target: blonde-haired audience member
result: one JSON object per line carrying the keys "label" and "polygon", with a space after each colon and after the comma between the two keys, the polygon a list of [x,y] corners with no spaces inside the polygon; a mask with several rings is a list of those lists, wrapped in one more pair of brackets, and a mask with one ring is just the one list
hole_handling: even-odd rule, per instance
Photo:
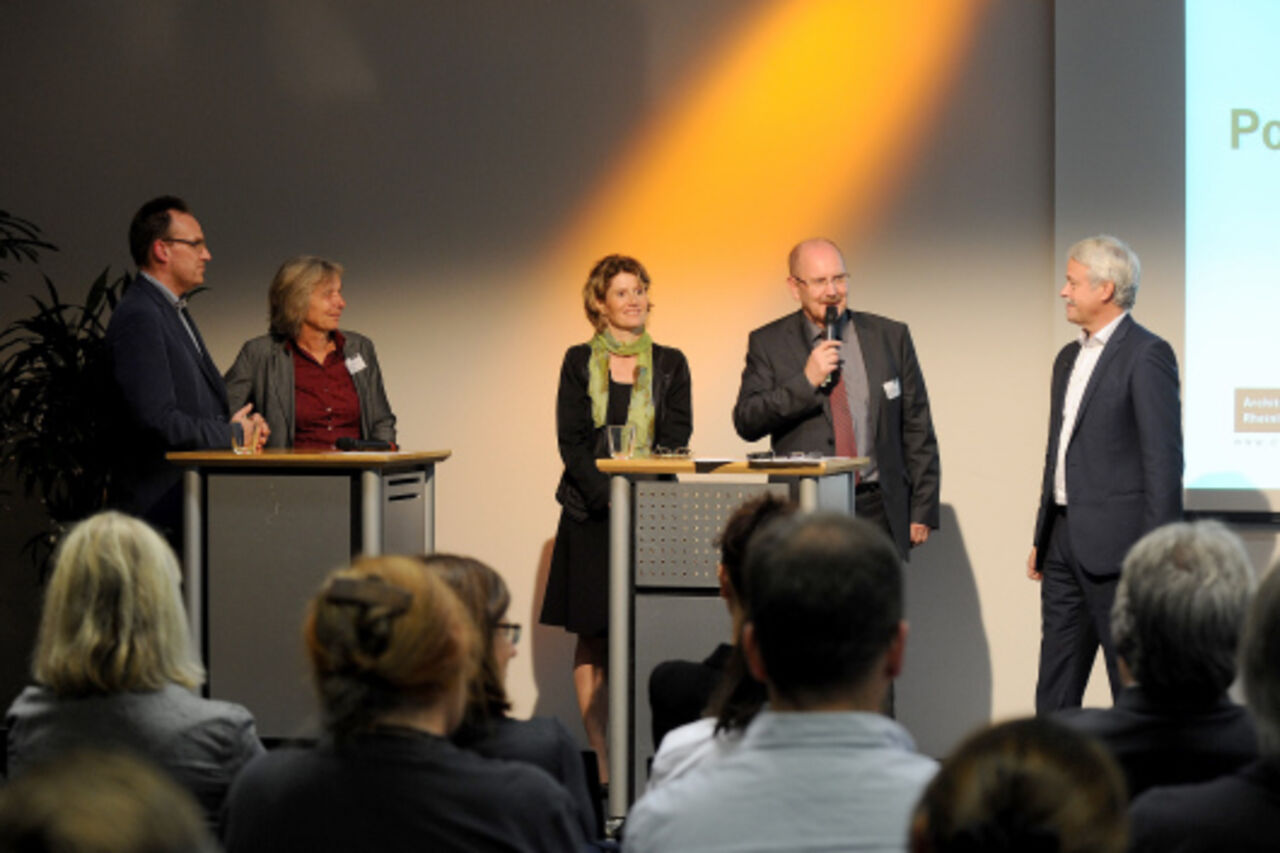
{"label": "blonde-haired audience member", "polygon": [[923,794],[912,821],[911,850],[916,853],[1124,853],[1127,841],[1127,795],[1122,771],[1100,743],[1065,726],[1041,717],[1002,723],[969,736],[944,763]]}
{"label": "blonde-haired audience member", "polygon": [[96,749],[73,750],[32,768],[8,786],[0,788],[0,853],[34,853],[38,851],[86,853],[215,853],[218,849],[192,796],[150,763],[128,753]]}
{"label": "blonde-haired audience member", "polygon": [[389,556],[360,559],[349,568],[331,573],[309,606],[303,632],[328,737],[315,749],[278,749],[247,767],[232,789],[226,847],[230,853],[293,850],[375,850],[379,851],[468,850],[570,851],[583,847],[584,840],[570,795],[542,770],[525,764],[487,759],[453,745],[449,738],[466,713],[468,683],[480,662],[482,644],[469,613],[446,583],[415,558]]}
{"label": "blonde-haired audience member", "polygon": [[31,766],[64,751],[87,744],[126,749],[155,761],[196,796],[211,824],[216,827],[232,778],[245,763],[263,751],[250,713],[238,704],[202,699],[191,691],[204,680],[204,671],[192,650],[181,594],[178,560],[164,539],[144,522],[117,512],[103,512],[76,525],[60,547],[44,601],[33,664],[34,685],[24,690],[7,711],[9,775],[19,777]]}

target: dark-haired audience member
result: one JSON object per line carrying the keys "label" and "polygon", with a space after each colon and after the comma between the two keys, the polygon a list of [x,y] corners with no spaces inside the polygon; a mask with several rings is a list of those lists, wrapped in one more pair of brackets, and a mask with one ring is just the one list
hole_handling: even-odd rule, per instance
{"label": "dark-haired audience member", "polygon": [[1121,771],[1106,750],[1093,739],[1043,717],[1006,722],[970,735],[944,763],[917,805],[911,828],[911,853],[1123,853],[1127,842],[1127,796]]}
{"label": "dark-haired audience member", "polygon": [[34,767],[10,785],[0,788],[0,853],[215,853],[218,849],[191,794],[174,783],[160,769],[129,753],[87,748],[71,751]]}
{"label": "dark-haired audience member", "polygon": [[180,574],[176,555],[156,531],[142,521],[109,510],[76,524],[60,547],[46,591],[34,657],[33,673],[36,685],[25,689],[7,710],[9,773],[15,779],[37,764],[86,744],[135,752],[159,764],[198,799],[210,824],[217,828],[231,781],[243,765],[263,751],[250,713],[240,705],[200,698],[191,691],[204,680],[204,670],[192,651],[180,591]]}
{"label": "dark-haired audience member", "polygon": [[739,734],[766,699],[764,686],[749,675],[738,644],[744,617],[744,565],[749,539],[768,522],[794,512],[795,504],[767,493],[742,503],[730,516],[716,542],[722,554],[717,573],[721,595],[730,613],[732,644],[721,644],[704,662],[670,661],[658,665],[650,676],[650,702],[654,717],[653,738],[658,748],[651,767],[648,784],[649,790],[681,775],[710,756],[737,743]]}
{"label": "dark-haired audience member", "polygon": [[1190,785],[1152,788],[1135,800],[1131,808],[1132,849],[1141,853],[1189,853],[1274,851],[1280,843],[1280,630],[1280,572],[1274,566],[1261,583],[1250,607],[1241,642],[1241,667],[1246,703],[1257,722],[1261,758],[1245,767],[1211,781]]}
{"label": "dark-haired audience member", "polygon": [[497,850],[570,851],[585,845],[572,797],[543,770],[522,763],[491,760],[456,746],[448,737],[461,722],[466,708],[468,683],[480,661],[481,641],[466,608],[443,580],[412,557],[365,558],[330,574],[308,608],[303,632],[327,735],[314,749],[283,748],[267,754],[244,769],[232,790],[226,847],[229,852],[298,850],[455,851]]}
{"label": "dark-haired audience member", "polygon": [[1104,741],[1126,774],[1131,797],[1154,785],[1174,785],[1208,780],[1232,771],[1257,757],[1257,735],[1247,710],[1231,701],[1226,692],[1235,677],[1238,639],[1254,583],[1253,568],[1239,538],[1218,522],[1171,523],[1147,534],[1134,545],[1124,561],[1112,609],[1111,628],[1124,685],[1111,709],[1073,709],[1059,713],[1058,720]]}
{"label": "dark-haired audience member", "polygon": [[558,719],[549,716],[520,720],[507,716],[512,707],[504,687],[509,663],[515,656],[522,626],[506,621],[510,600],[509,589],[500,575],[488,565],[469,557],[437,553],[423,558],[427,566],[441,575],[459,597],[479,629],[483,660],[469,683],[467,706],[463,721],[453,736],[454,743],[490,758],[520,761],[540,767],[557,779],[574,798],[585,837],[594,838],[600,835],[579,749],[572,736]]}
{"label": "dark-haired audience member", "polygon": [[907,730],[879,712],[890,684],[900,671],[908,628],[902,618],[902,572],[897,548],[871,523],[841,515],[800,515],[771,525],[752,541],[746,567],[747,613],[741,644],[752,674],[767,685],[770,705],[750,722],[737,748],[646,794],[635,804],[625,828],[624,851],[769,850],[903,850],[910,812],[938,765],[917,753]]}

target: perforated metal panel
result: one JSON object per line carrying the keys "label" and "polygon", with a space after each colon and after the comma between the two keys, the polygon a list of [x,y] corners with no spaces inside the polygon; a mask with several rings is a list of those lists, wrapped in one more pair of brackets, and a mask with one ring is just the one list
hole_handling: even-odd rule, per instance
{"label": "perforated metal panel", "polygon": [[635,486],[635,584],[637,588],[654,587],[718,588],[716,570],[719,554],[713,543],[731,513],[744,501],[768,491],[786,499],[789,488],[784,484],[702,484],[659,482],[637,482]]}

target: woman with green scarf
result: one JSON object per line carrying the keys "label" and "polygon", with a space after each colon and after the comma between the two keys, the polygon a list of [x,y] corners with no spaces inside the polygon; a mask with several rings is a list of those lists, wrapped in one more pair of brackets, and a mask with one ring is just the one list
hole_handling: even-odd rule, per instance
{"label": "woman with green scarf", "polygon": [[642,452],[653,447],[681,448],[687,446],[692,431],[691,382],[687,360],[679,350],[653,343],[647,331],[650,277],[637,259],[611,254],[595,264],[583,289],[584,311],[597,332],[590,342],[569,347],[562,365],[557,402],[557,428],[559,447],[565,468],[555,496],[563,508],[553,552],[540,622],[560,626],[578,636],[574,660],[574,682],[588,740],[599,758],[602,782],[607,781],[605,664],[607,660],[609,479],[596,468],[596,459],[608,457],[607,425],[627,425],[634,429],[634,447]]}

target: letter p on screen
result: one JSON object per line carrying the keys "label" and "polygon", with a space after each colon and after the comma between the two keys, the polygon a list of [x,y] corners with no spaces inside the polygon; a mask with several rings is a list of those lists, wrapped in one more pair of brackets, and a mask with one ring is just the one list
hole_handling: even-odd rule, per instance
{"label": "letter p on screen", "polygon": [[1241,136],[1256,132],[1259,126],[1259,117],[1257,113],[1248,109],[1232,109],[1231,114],[1231,148],[1238,150]]}

